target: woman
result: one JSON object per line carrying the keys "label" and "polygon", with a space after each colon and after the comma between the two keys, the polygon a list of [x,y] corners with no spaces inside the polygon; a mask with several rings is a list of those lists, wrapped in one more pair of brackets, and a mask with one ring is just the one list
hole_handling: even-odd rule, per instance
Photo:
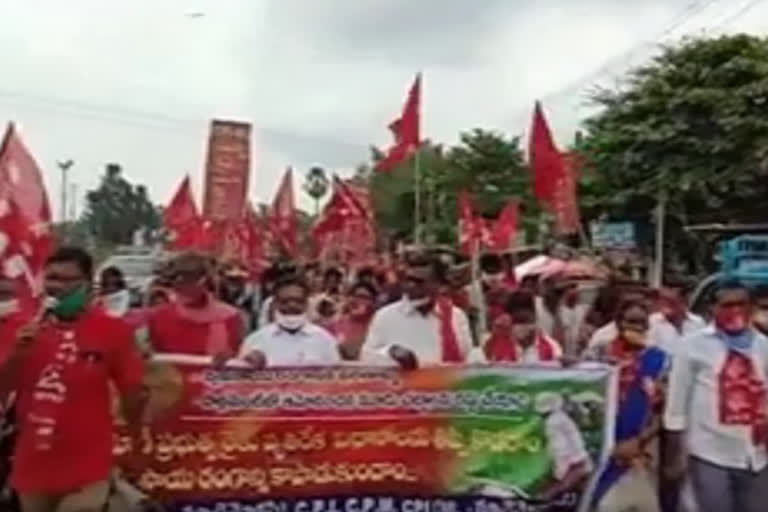
{"label": "woman", "polygon": [[599,512],[619,510],[632,506],[645,512],[653,512],[659,510],[658,498],[648,469],[647,447],[658,436],[660,425],[660,412],[663,395],[661,381],[668,362],[665,353],[657,347],[648,346],[649,317],[650,313],[647,303],[640,301],[629,301],[620,305],[616,318],[618,336],[597,354],[598,359],[617,365],[619,370],[619,401],[615,435],[616,447],[599,479],[594,496],[594,502]]}
{"label": "woman", "polygon": [[350,290],[350,295],[344,307],[344,313],[331,330],[340,342],[339,350],[344,360],[354,361],[359,359],[362,346],[366,338],[369,326],[376,309],[376,304],[378,293],[375,287],[366,282],[357,282]]}

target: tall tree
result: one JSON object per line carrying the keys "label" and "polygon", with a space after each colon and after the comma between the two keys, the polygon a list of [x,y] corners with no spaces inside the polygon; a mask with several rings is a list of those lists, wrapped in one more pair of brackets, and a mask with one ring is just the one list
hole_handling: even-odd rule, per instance
{"label": "tall tree", "polygon": [[98,188],[87,193],[86,197],[87,203],[83,219],[91,235],[104,243],[115,245],[132,243],[134,234],[138,230],[152,231],[158,228],[160,224],[160,217],[157,207],[152,204],[148,196],[146,187],[142,185],[134,185],[124,177],[120,165],[112,163],[107,165]]}
{"label": "tall tree", "polygon": [[683,225],[716,222],[757,222],[765,219],[763,203],[768,193],[768,39],[735,34],[712,39],[693,39],[665,49],[647,65],[631,71],[617,88],[599,91],[592,100],[601,110],[585,122],[587,132],[580,146],[586,157],[587,171],[582,181],[583,205],[586,214],[593,217],[600,215],[637,220],[646,225],[652,222],[654,209],[661,199],[666,203],[669,240],[682,252],[696,253],[683,229]]}

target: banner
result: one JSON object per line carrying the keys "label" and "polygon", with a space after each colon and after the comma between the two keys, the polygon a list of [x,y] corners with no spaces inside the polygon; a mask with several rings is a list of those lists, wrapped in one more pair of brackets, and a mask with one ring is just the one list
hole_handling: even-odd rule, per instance
{"label": "banner", "polygon": [[229,121],[213,120],[211,126],[206,167],[203,215],[206,219],[217,223],[239,219],[244,212],[246,195],[249,188],[251,124]]}
{"label": "banner", "polygon": [[609,368],[597,365],[564,370],[539,367],[445,367],[402,373],[396,369],[353,366],[325,368],[290,368],[259,371],[243,368],[214,369],[199,364],[156,363],[149,376],[150,406],[156,419],[136,439],[118,434],[115,447],[124,475],[152,498],[179,512],[247,511],[257,512],[464,512],[578,510],[607,449],[614,415],[613,374]]}

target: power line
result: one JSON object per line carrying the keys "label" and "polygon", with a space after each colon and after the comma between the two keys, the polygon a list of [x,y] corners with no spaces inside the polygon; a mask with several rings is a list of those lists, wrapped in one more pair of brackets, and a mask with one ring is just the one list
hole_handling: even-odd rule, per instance
{"label": "power line", "polygon": [[726,26],[749,12],[760,4],[766,0],[752,0],[747,2],[744,6],[731,16],[730,16],[720,23],[718,24],[718,28],[721,27]]}

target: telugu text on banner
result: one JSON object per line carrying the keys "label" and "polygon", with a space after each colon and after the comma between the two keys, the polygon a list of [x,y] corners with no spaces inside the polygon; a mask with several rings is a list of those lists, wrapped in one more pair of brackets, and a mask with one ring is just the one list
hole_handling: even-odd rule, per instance
{"label": "telugu text on banner", "polygon": [[213,120],[211,126],[206,167],[203,217],[216,223],[237,220],[242,216],[245,206],[245,201],[249,185],[251,124],[231,121]]}
{"label": "telugu text on banner", "polygon": [[613,415],[613,372],[603,365],[568,369],[520,367],[445,367],[402,373],[396,369],[360,367],[292,368],[257,371],[241,368],[214,369],[202,365],[166,361],[153,363],[151,410],[161,411],[137,439],[118,434],[115,447],[124,475],[151,497],[180,512],[204,512],[220,510],[294,512],[486,512],[496,510],[578,510],[608,447]]}

